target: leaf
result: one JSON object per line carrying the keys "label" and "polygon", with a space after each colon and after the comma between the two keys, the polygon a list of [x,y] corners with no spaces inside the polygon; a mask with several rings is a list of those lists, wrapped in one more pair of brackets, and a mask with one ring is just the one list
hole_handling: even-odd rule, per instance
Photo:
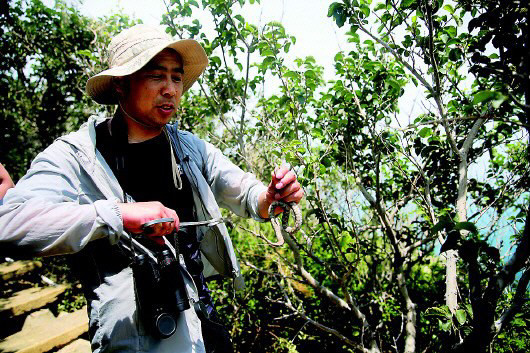
{"label": "leaf", "polygon": [[91,53],[93,52],[87,49],[85,49],[77,51],[77,54],[89,57],[90,58],[91,58],[93,54]]}
{"label": "leaf", "polygon": [[384,9],[386,8],[386,4],[384,3],[379,3],[375,6],[374,11],[378,11],[379,10]]}
{"label": "leaf", "polygon": [[210,62],[217,64],[217,66],[221,66],[221,59],[219,57],[215,56],[211,57],[210,58]]}
{"label": "leaf", "polygon": [[370,13],[370,8],[368,6],[364,5],[360,7],[360,9],[362,13],[363,13],[365,17],[369,17]]}
{"label": "leaf", "polygon": [[439,325],[442,330],[447,332],[450,331],[451,327],[451,323],[450,321],[442,322],[440,319],[439,321]]}
{"label": "leaf", "polygon": [[348,37],[348,42],[360,43],[360,38],[359,34],[355,33],[349,33],[350,37],[349,39]]}
{"label": "leaf", "polygon": [[274,54],[274,51],[272,49],[268,48],[264,50],[261,53],[261,55],[266,57],[268,56],[272,56],[273,58]]}
{"label": "leaf", "polygon": [[266,57],[263,61],[262,65],[266,67],[267,66],[271,65],[275,60],[275,58],[270,56]]}
{"label": "leaf", "polygon": [[287,71],[283,76],[286,78],[293,79],[297,78],[298,76],[298,74],[294,71]]}
{"label": "leaf", "polygon": [[397,80],[393,79],[388,79],[386,82],[391,86],[396,89],[400,89],[400,84]]}
{"label": "leaf", "polygon": [[419,131],[419,135],[423,138],[425,138],[431,135],[432,133],[432,129],[428,127],[424,127]]}
{"label": "leaf", "polygon": [[466,314],[465,310],[460,309],[458,310],[457,310],[455,314],[456,318],[460,325],[463,325],[466,321]]}
{"label": "leaf", "polygon": [[485,91],[480,91],[474,95],[473,102],[474,105],[478,104],[485,101],[492,99],[494,96],[495,98],[495,91],[487,90],[483,90]]}
{"label": "leaf", "polygon": [[466,230],[474,234],[478,234],[478,229],[477,229],[475,224],[471,222],[457,222],[455,225],[455,229],[458,230]]}
{"label": "leaf", "polygon": [[308,70],[304,72],[304,76],[307,78],[316,79],[316,75],[314,71],[312,70]]}
{"label": "leaf", "polygon": [[454,14],[454,10],[453,6],[452,6],[449,4],[446,5],[442,8],[444,9],[450,13],[450,14]]}
{"label": "leaf", "polygon": [[496,98],[493,100],[492,100],[491,104],[494,109],[498,109],[501,104],[508,99],[508,97],[500,93],[497,93]]}
{"label": "leaf", "polygon": [[447,305],[444,305],[440,307],[431,307],[426,310],[425,314],[426,316],[430,316],[441,317],[445,319],[450,319],[451,317],[451,313]]}
{"label": "leaf", "polygon": [[334,19],[337,24],[338,27],[342,27],[344,24],[346,20],[346,15],[343,7],[344,5],[337,3],[332,3],[329,8],[328,11],[328,17],[334,16],[333,17]]}
{"label": "leaf", "polygon": [[306,99],[304,95],[303,94],[299,94],[298,96],[297,94],[297,100],[302,106],[306,101]]}

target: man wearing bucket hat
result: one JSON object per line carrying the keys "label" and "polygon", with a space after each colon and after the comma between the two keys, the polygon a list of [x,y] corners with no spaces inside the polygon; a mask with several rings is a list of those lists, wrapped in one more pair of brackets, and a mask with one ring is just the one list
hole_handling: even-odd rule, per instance
{"label": "man wearing bucket hat", "polygon": [[168,124],[174,115],[182,94],[189,89],[206,68],[208,61],[203,48],[194,40],[176,41],[157,28],[138,24],[118,34],[109,45],[109,69],[89,78],[86,91],[97,103],[118,105],[112,119],[93,117],[77,131],[60,138],[37,156],[28,172],[7,195],[0,207],[0,243],[24,254],[50,255],[71,253],[72,267],[81,279],[88,304],[92,349],[96,352],[116,351],[177,352],[227,352],[232,350],[225,330],[215,322],[215,312],[203,278],[219,274],[233,278],[235,287],[242,287],[241,272],[226,228],[223,223],[210,227],[196,227],[178,233],[184,271],[184,281],[191,308],[180,312],[175,334],[161,339],[152,334],[140,317],[135,292],[135,282],[128,258],[122,254],[116,244],[128,233],[141,233],[143,224],[161,218],[170,218],[174,221],[155,224],[147,237],[159,244],[163,243],[162,236],[179,229],[179,222],[209,220],[221,217],[218,204],[239,215],[262,221],[267,218],[267,210],[273,201],[299,202],[304,195],[294,173],[285,167],[276,168],[268,187],[234,165],[216,148],[188,132],[179,131],[176,126]]}

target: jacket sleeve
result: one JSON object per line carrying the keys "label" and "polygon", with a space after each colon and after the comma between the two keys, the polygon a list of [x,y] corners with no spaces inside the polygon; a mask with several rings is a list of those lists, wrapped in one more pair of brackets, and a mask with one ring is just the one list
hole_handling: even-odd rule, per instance
{"label": "jacket sleeve", "polygon": [[239,216],[244,217],[251,217],[259,221],[265,221],[259,214],[258,209],[258,201],[259,195],[267,188],[251,173],[245,172],[233,163],[217,148],[211,144],[200,139],[194,136],[196,144],[201,155],[202,161],[202,171],[219,205],[230,210]]}
{"label": "jacket sleeve", "polygon": [[0,208],[0,247],[12,249],[25,255],[52,255],[76,252],[82,249],[89,241],[107,236],[116,238],[123,231],[122,220],[117,203],[113,200],[99,200],[92,203],[80,204],[80,175],[85,172],[76,161],[69,145],[58,141],[37,156],[27,174],[6,195]]}

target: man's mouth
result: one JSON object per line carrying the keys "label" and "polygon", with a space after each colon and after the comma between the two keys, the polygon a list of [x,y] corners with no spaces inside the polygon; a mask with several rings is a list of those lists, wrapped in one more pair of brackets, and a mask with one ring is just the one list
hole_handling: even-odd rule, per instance
{"label": "man's mouth", "polygon": [[157,107],[165,112],[170,112],[174,110],[174,105],[172,104],[161,104],[163,105],[158,105]]}

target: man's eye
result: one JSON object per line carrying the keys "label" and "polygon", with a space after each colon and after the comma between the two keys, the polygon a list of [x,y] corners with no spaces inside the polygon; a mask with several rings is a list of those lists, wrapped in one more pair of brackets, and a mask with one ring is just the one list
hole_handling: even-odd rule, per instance
{"label": "man's eye", "polygon": [[161,75],[149,75],[150,78],[155,79],[162,79],[163,76]]}
{"label": "man's eye", "polygon": [[176,82],[181,82],[182,81],[182,77],[178,76],[180,77],[173,77],[173,81]]}

